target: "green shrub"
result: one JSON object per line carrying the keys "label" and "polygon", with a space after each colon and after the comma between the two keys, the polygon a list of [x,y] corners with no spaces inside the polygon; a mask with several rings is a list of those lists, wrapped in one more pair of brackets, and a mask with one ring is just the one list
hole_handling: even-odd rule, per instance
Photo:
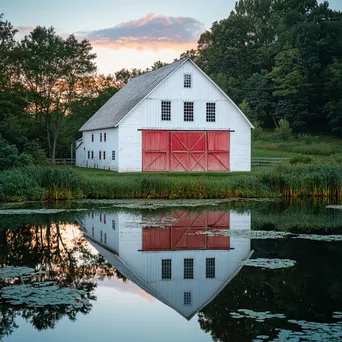
{"label": "green shrub", "polygon": [[332,155],[335,151],[334,147],[331,145],[327,143],[317,143],[319,144],[304,145],[300,146],[296,146],[292,148],[292,152],[301,153],[301,154],[310,155],[323,155],[327,156]]}
{"label": "green shrub", "polygon": [[259,121],[255,121],[253,122],[254,128],[253,130],[252,128],[252,139],[257,140],[258,140],[263,137],[263,130]]}
{"label": "green shrub", "polygon": [[35,200],[39,200],[44,198],[44,191],[33,178],[28,176],[22,169],[12,169],[0,173],[0,201],[16,201]]}
{"label": "green shrub", "polygon": [[286,119],[280,119],[278,123],[278,127],[276,127],[274,132],[277,139],[287,141],[291,139],[292,137],[292,130],[289,123]]}
{"label": "green shrub", "polygon": [[298,135],[298,139],[306,144],[308,144],[308,145],[318,141],[319,137],[317,136],[313,136],[310,134],[305,133],[301,133]]}
{"label": "green shrub", "polygon": [[295,157],[294,157],[289,160],[289,163],[293,165],[296,164],[309,164],[313,162],[313,158],[311,156],[307,156],[299,155]]}

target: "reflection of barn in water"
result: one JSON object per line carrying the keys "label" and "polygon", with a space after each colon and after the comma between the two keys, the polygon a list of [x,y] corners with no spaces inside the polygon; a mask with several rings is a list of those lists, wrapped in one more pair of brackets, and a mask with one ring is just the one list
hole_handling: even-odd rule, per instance
{"label": "reflection of barn in water", "polygon": [[[90,214],[83,219],[82,223],[91,244],[121,273],[141,288],[176,311],[187,319],[191,319],[198,311],[216,297],[219,293],[240,270],[239,262],[249,257],[251,252],[249,239],[211,234],[215,231],[222,229],[250,229],[250,213],[239,214],[235,212],[209,211],[199,213],[176,211],[169,215],[169,219],[164,228],[150,226],[142,224],[147,218],[140,215],[120,212],[107,214],[101,213]],[[166,221],[163,215],[161,221]]]}

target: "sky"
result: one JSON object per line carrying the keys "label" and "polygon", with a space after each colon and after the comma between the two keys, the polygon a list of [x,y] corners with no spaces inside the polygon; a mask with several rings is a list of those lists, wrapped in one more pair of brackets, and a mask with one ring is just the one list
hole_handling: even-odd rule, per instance
{"label": "sky", "polygon": [[[90,41],[97,56],[96,62],[99,73],[113,73],[123,68],[148,68],[156,61],[170,62],[188,49],[195,48],[200,34],[209,29],[213,22],[227,17],[234,6],[236,0],[175,0],[169,1],[155,0],[12,0],[0,0],[0,13],[4,13],[6,19],[19,30],[18,38],[22,37],[27,34],[36,26],[53,26],[60,35],[66,37],[70,34],[74,34],[80,39],[85,38]],[[329,0],[330,7],[337,10],[342,10],[342,0]]]}

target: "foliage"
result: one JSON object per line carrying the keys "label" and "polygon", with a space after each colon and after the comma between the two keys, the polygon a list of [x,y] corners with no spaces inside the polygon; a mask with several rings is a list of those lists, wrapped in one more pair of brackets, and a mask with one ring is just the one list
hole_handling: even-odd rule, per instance
{"label": "foliage", "polygon": [[265,128],[274,127],[277,120],[283,118],[289,121],[291,127],[297,132],[328,132],[341,133],[341,100],[342,20],[342,13],[329,8],[328,2],[319,3],[315,0],[296,1],[290,0],[239,0],[227,18],[213,23],[211,29],[203,33],[199,39],[197,52],[195,59],[201,68],[211,76],[232,98],[235,102],[240,103],[245,99],[252,119],[260,121]]}
{"label": "foliage", "polygon": [[286,119],[280,119],[278,123],[278,125],[275,129],[275,134],[276,138],[277,138],[284,141],[290,140],[292,136],[292,130],[289,123]]}
{"label": "foliage", "polygon": [[299,155],[298,156],[291,158],[289,161],[290,164],[309,164],[313,162],[313,158],[311,156],[307,156]]}
{"label": "foliage", "polygon": [[33,162],[33,158],[28,154],[23,153],[19,155],[19,152],[15,145],[10,145],[6,140],[2,139],[1,134],[0,136],[0,171],[8,169],[14,167],[19,167],[27,165],[32,162]]}

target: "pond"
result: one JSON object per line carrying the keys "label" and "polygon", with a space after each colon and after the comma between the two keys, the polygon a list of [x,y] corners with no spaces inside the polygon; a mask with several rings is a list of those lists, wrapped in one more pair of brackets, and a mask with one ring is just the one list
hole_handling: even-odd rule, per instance
{"label": "pond", "polygon": [[85,201],[53,204],[45,203],[3,205],[0,209],[0,341],[50,341],[139,341],[337,341],[342,339],[342,211],[340,206],[330,206],[323,202],[225,201],[205,200],[201,201]]}

